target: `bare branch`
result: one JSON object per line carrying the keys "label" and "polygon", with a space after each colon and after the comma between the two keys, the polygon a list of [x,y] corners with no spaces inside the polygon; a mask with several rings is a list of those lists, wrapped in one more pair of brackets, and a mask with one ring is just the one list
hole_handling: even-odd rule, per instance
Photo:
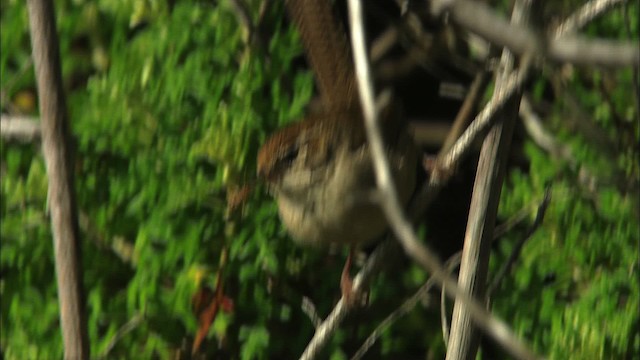
{"label": "bare branch", "polygon": [[243,31],[243,35],[246,42],[250,42],[254,35],[255,28],[253,24],[249,10],[246,3],[241,0],[230,0],[229,2],[232,10],[236,17],[239,24]]}
{"label": "bare branch", "polygon": [[135,314],[131,319],[120,328],[118,330],[113,336],[109,342],[107,346],[99,358],[102,359],[106,359],[111,351],[115,346],[124,336],[132,331],[140,325],[144,319],[144,316],[140,314]]}
{"label": "bare branch", "polygon": [[525,129],[531,138],[535,143],[554,157],[562,159],[566,161],[573,166],[576,166],[576,161],[569,146],[559,143],[549,132],[545,130],[538,115],[534,113],[532,106],[527,96],[522,96],[519,112]]}
{"label": "bare branch", "polygon": [[450,12],[454,21],[476,34],[499,46],[504,46],[517,55],[530,54],[542,54],[547,58],[553,61],[570,63],[580,65],[593,65],[613,67],[619,67],[630,66],[637,67],[640,60],[640,50],[636,44],[599,39],[587,39],[583,37],[573,36],[554,37],[549,39],[543,39],[533,30],[509,24],[505,19],[495,14],[488,6],[481,2],[466,0],[457,0],[455,1],[433,1],[432,9],[439,11],[446,10]]}
{"label": "bare branch", "polygon": [[399,39],[400,33],[397,27],[391,27],[388,29],[374,41],[372,45],[369,53],[372,62],[378,62],[382,57],[384,55],[389,52]]}
{"label": "bare branch", "polygon": [[[437,283],[437,282],[434,276],[430,276],[428,280],[417,290],[415,294],[410,297],[398,308],[386,317],[369,336],[354,355],[351,360],[356,360],[362,358],[366,352],[370,349],[384,331],[390,327],[396,320],[410,312],[420,301],[424,302],[429,292]],[[451,272],[459,265],[461,257],[461,252],[458,252],[449,258],[445,264],[447,271]]]}
{"label": "bare branch", "polygon": [[[441,289],[440,295],[440,306],[441,328],[444,344],[448,349],[449,343],[450,329],[448,321],[448,318],[446,306],[446,290],[444,284]],[[458,265],[459,265],[462,253],[461,250],[458,254],[460,259],[458,261]]]}
{"label": "bare branch", "polygon": [[[459,286],[467,291],[470,296],[484,303],[489,260],[492,239],[503,180],[513,132],[517,118],[520,93],[518,92],[511,97],[508,104],[499,116],[498,120],[484,140],[476,175],[471,202],[458,281]],[[479,341],[479,337],[470,311],[462,301],[456,299],[453,311],[451,328],[446,359],[454,360],[475,358]],[[503,52],[495,87],[499,90],[513,69],[514,58],[506,48]],[[531,0],[520,0],[515,3],[512,16],[512,24],[517,25],[526,24],[531,4]]]}
{"label": "bare branch", "polygon": [[441,147],[452,132],[452,124],[444,121],[433,122],[411,121],[408,125],[409,131],[416,145],[423,147]]}
{"label": "bare branch", "polygon": [[447,151],[450,149],[467,126],[470,121],[472,113],[476,106],[482,90],[486,87],[489,77],[485,71],[482,71],[477,74],[469,88],[469,90],[465,99],[457,114],[450,131],[442,146],[442,151]]}
{"label": "bare branch", "polygon": [[316,308],[313,302],[308,297],[304,296],[302,300],[301,307],[302,311],[307,315],[314,326],[316,328],[317,328],[321,325],[322,321],[322,320],[318,315]]}
{"label": "bare branch", "polygon": [[[332,311],[322,323],[317,327],[314,335],[300,358],[302,360],[307,360],[316,358],[320,351],[324,347],[340,324],[348,314],[349,308],[345,303],[344,298],[341,298]],[[396,243],[389,239],[381,243],[369,257],[361,270],[354,278],[352,287],[353,291],[360,291],[373,275],[379,270],[383,263],[390,258],[397,248]]]}
{"label": "bare branch", "polygon": [[546,211],[551,200],[551,189],[547,188],[545,191],[544,197],[542,201],[539,205],[535,220],[526,233],[518,242],[515,246],[510,256],[497,273],[487,290],[487,298],[489,298],[504,278],[519,256],[522,249],[527,240],[531,238],[531,237],[543,222]]}
{"label": "bare branch", "polygon": [[40,124],[36,118],[25,116],[10,116],[2,115],[0,118],[0,134],[1,138],[9,141],[14,140],[22,142],[32,142],[40,137]]}
{"label": "bare branch", "polygon": [[39,98],[39,105],[41,113],[42,143],[48,177],[48,189],[53,237],[62,333],[64,341],[64,359],[88,359],[90,354],[83,298],[80,245],[74,187],[73,162],[62,81],[56,25],[52,0],[28,0],[28,7],[31,37]]}
{"label": "bare branch", "polygon": [[[471,144],[491,125],[495,115],[498,111],[502,109],[507,101],[516,90],[521,88],[528,76],[530,61],[529,57],[525,56],[522,60],[519,68],[517,72],[511,75],[503,82],[503,86],[497,88],[491,100],[476,117],[472,123],[448,152],[440,155],[438,161],[440,167],[446,170],[453,168],[468,151],[471,147]],[[432,176],[430,182],[433,186],[438,185],[443,179],[437,176]]]}
{"label": "bare branch", "polygon": [[569,17],[559,26],[555,30],[553,35],[557,38],[575,32],[582,28],[599,16],[608,10],[613,6],[626,2],[626,0],[592,0],[582,6],[579,10],[575,12]]}
{"label": "bare branch", "polygon": [[517,225],[521,223],[527,219],[531,211],[531,206],[525,206],[518,211],[507,220],[501,224],[497,224],[494,230],[494,241],[500,238],[513,229]]}

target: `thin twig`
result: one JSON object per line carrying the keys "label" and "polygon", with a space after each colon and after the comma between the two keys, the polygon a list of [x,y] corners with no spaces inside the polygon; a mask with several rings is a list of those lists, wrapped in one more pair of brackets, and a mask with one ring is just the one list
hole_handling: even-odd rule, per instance
{"label": "thin twig", "polygon": [[482,90],[484,90],[489,78],[487,72],[483,71],[477,74],[470,86],[466,97],[457,114],[450,131],[446,138],[442,147],[442,151],[447,151],[451,148],[470,121],[472,112],[476,106]]}
{"label": "thin twig", "polygon": [[503,236],[508,232],[512,230],[518,224],[522,223],[528,216],[530,212],[530,207],[526,206],[521,209],[514,215],[508,219],[503,223],[496,226],[494,230],[494,241],[499,238]]}
{"label": "thin twig", "polygon": [[577,31],[614,6],[626,2],[626,0],[592,0],[580,7],[580,9],[575,12],[562,22],[563,23],[554,30],[554,36],[557,38]]}
{"label": "thin twig", "polygon": [[[444,345],[448,348],[450,331],[446,306],[446,290],[443,284],[440,294],[440,307],[441,323],[441,327]],[[459,252],[461,259],[462,252]]]}
{"label": "thin twig", "polygon": [[117,330],[117,331],[113,336],[105,349],[99,357],[101,359],[107,359],[109,354],[118,342],[126,335],[135,329],[141,324],[144,319],[144,316],[140,314],[135,314],[130,320]]}
{"label": "thin twig", "polygon": [[[504,86],[497,89],[491,100],[476,117],[471,124],[459,138],[449,151],[438,156],[438,165],[445,173],[454,168],[460,160],[470,149],[473,142],[491,125],[496,113],[502,109],[506,102],[516,90],[521,88],[523,84],[527,79],[530,68],[530,57],[525,56],[522,60],[519,68],[515,74],[511,74],[504,82]],[[431,176],[430,180],[431,186],[437,186],[443,179],[437,172]]]}
{"label": "thin twig", "polygon": [[315,306],[313,302],[308,297],[304,296],[302,300],[301,307],[302,311],[307,315],[312,323],[316,329],[322,324],[322,320],[318,314]]}
{"label": "thin twig", "polygon": [[490,298],[493,293],[502,281],[519,256],[524,245],[527,240],[530,239],[535,232],[542,224],[546,211],[551,200],[551,189],[548,187],[545,191],[544,197],[538,208],[535,220],[530,227],[525,235],[516,244],[509,257],[497,273],[489,286],[487,290],[487,298]]}
{"label": "thin twig", "polygon": [[533,110],[530,102],[527,96],[522,96],[519,112],[525,129],[533,141],[539,146],[555,158],[559,158],[566,161],[572,166],[576,166],[576,160],[573,155],[570,147],[559,142],[543,127],[542,122],[537,114]]}
{"label": "thin twig", "polygon": [[273,4],[272,0],[263,0],[260,5],[259,11],[258,12],[258,16],[256,28],[260,29],[263,27],[266,16],[268,12]]}
{"label": "thin twig", "polygon": [[[580,165],[572,151],[571,147],[558,141],[550,132],[545,129],[539,116],[533,110],[528,97],[523,97],[521,102],[520,115],[526,131],[535,144],[550,154],[553,159],[559,159],[567,162],[574,170],[578,170],[579,174],[579,182],[592,192],[599,186],[606,184],[615,186],[623,191],[627,191],[632,184],[624,173],[616,169],[612,169],[605,175],[597,176],[588,168]],[[616,156],[611,153],[613,146],[607,147],[606,145],[612,142],[602,132],[598,132],[592,122],[588,122],[583,116],[576,116],[581,122],[577,125],[582,132],[582,135],[593,141],[590,144],[597,144],[602,151],[600,152],[612,159]],[[568,103],[580,111],[579,106],[570,94],[565,94],[564,101]]]}
{"label": "thin twig", "polygon": [[390,27],[381,35],[374,41],[369,52],[371,60],[374,63],[380,61],[383,56],[388,53],[398,40],[400,34],[398,27]]}
{"label": "thin twig", "polygon": [[[347,315],[349,311],[349,307],[345,303],[344,298],[341,298],[327,317],[317,328],[315,333],[305,350],[300,359],[305,360],[316,358],[321,350],[327,343],[332,335]],[[397,248],[396,243],[388,239],[380,244],[369,257],[361,270],[354,278],[352,287],[353,291],[360,291],[370,279],[390,257],[392,257]]]}
{"label": "thin twig", "polygon": [[[430,276],[428,280],[410,297],[398,308],[387,316],[368,337],[350,360],[354,360],[361,359],[364,355],[373,345],[385,330],[401,317],[407,314],[414,309],[416,305],[426,297],[431,289],[438,284],[434,276]],[[461,257],[461,252],[458,252],[449,258],[445,264],[446,269],[450,274],[459,265]]]}
{"label": "thin twig", "polygon": [[242,0],[229,0],[230,5],[233,12],[236,16],[238,22],[244,31],[245,39],[247,43],[251,42],[254,36],[255,28],[252,21],[250,12],[246,3]]}
{"label": "thin twig", "polygon": [[3,114],[0,118],[0,137],[8,141],[15,140],[23,142],[32,142],[40,137],[40,124],[36,118],[27,116],[7,116]]}
{"label": "thin twig", "polygon": [[[375,77],[382,82],[387,82],[405,76],[418,66],[437,77],[452,77],[448,69],[440,64],[438,60],[444,60],[459,72],[473,76],[478,70],[476,63],[456,53],[444,39],[451,35],[442,35],[446,32],[453,31],[450,27],[440,30],[441,34],[435,34],[431,31],[425,30],[417,14],[409,11],[403,17],[403,21],[390,29],[374,41],[370,52],[372,56],[371,61],[375,66]],[[407,49],[405,55],[398,59],[380,61],[381,49],[386,51],[397,42],[404,45]],[[381,44],[380,39],[384,40]]]}

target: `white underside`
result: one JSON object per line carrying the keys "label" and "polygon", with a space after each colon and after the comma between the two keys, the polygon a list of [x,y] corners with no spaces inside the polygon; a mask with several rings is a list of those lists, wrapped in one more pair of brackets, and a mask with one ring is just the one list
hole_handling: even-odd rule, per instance
{"label": "white underside", "polygon": [[[282,188],[275,193],[278,198],[280,217],[295,241],[301,244],[311,246],[325,246],[332,243],[343,244],[361,244],[381,236],[387,228],[387,222],[381,209],[375,202],[372,196],[376,189],[375,179],[368,146],[363,146],[356,150],[340,149],[335,155],[337,161],[331,162],[331,168],[322,167],[310,170],[292,171],[282,179]],[[408,145],[398,151],[389,151],[388,155],[401,203],[406,205],[415,188],[416,153],[411,141],[402,141]],[[316,186],[326,182],[329,186]]]}

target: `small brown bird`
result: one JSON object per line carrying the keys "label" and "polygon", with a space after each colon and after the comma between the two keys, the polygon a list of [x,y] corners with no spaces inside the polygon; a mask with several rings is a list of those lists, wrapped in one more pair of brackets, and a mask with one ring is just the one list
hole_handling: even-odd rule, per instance
{"label": "small brown bird", "polygon": [[[320,91],[321,109],[301,121],[279,130],[265,142],[258,154],[258,176],[265,181],[270,192],[277,200],[281,220],[294,240],[303,245],[325,247],[335,244],[351,246],[351,251],[344,268],[341,285],[343,295],[348,299],[352,291],[349,269],[354,248],[382,236],[388,226],[384,213],[374,199],[376,188],[375,177],[358,98],[355,74],[347,40],[342,25],[335,17],[329,0],[288,0],[285,4],[300,35],[309,63],[315,74],[316,82]],[[416,179],[417,152],[394,106],[389,106],[381,115],[383,135],[396,186],[402,203],[406,204],[414,191]]]}
{"label": "small brown bird", "polygon": [[[381,236],[388,226],[384,213],[374,199],[376,188],[375,176],[360,109],[350,109],[345,111],[313,115],[282,129],[269,138],[258,153],[258,176],[265,181],[270,192],[277,200],[281,220],[294,240],[300,244],[317,247],[327,247],[332,244],[355,246],[362,245]],[[415,190],[417,153],[411,138],[395,119],[387,118],[384,128],[388,156],[401,203],[406,204]],[[352,288],[348,276],[351,254],[346,264],[342,282],[343,294]]]}

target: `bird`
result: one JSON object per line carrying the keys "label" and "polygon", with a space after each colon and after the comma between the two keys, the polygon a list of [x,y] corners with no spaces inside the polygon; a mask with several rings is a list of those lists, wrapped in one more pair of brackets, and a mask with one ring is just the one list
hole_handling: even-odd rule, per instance
{"label": "bird", "polygon": [[[349,273],[353,255],[356,250],[380,237],[389,227],[382,209],[376,200],[376,180],[359,100],[354,68],[345,33],[333,13],[330,1],[316,0],[286,0],[286,5],[293,22],[299,32],[320,93],[321,106],[303,118],[277,131],[266,140],[258,152],[257,161],[257,177],[265,183],[268,191],[276,199],[280,219],[293,240],[300,245],[319,248],[337,245],[348,246],[350,250],[341,278],[342,295],[348,300],[355,298],[351,292],[352,282]],[[407,204],[415,189],[417,166],[417,149],[408,133],[397,101],[390,101],[380,112],[380,124],[388,158],[401,203]]]}
{"label": "bird", "polygon": [[[376,199],[376,185],[374,169],[361,111],[355,107],[309,115],[303,121],[297,122],[276,132],[264,143],[258,154],[258,178],[264,181],[269,192],[277,201],[280,219],[295,243],[305,246],[319,248],[336,245],[347,246],[352,250],[347,260],[341,281],[342,294],[349,298],[351,286],[349,272],[353,252],[383,235],[388,226],[385,214]],[[401,204],[407,204],[416,188],[417,150],[411,138],[397,118],[387,113],[383,128],[386,151]]]}

